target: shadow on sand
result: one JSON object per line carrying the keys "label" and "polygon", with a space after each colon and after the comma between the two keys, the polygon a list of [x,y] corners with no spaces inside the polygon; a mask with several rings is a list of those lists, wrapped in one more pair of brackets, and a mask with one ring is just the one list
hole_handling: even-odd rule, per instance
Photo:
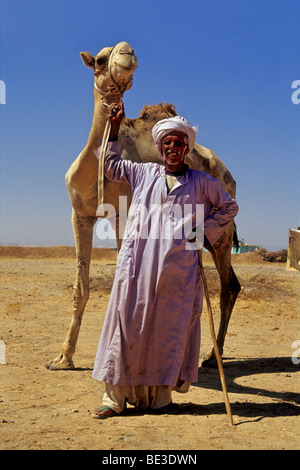
{"label": "shadow on sand", "polygon": [[[300,371],[300,366],[293,364],[290,357],[280,357],[278,358],[256,358],[236,360],[229,358],[223,358],[223,364],[232,415],[248,418],[253,418],[253,421],[259,421],[266,417],[275,417],[300,416],[300,394],[286,391],[280,392],[267,389],[252,387],[235,383],[236,378],[264,374],[276,374],[281,373],[289,375]],[[168,412],[165,414],[183,414],[208,416],[211,415],[225,415],[226,411],[224,401],[204,405],[192,403],[184,403],[175,405],[173,412]],[[208,368],[200,367],[198,373],[198,382],[191,385],[205,389],[222,391],[218,368]],[[245,395],[261,396],[273,400],[273,402],[255,403],[248,399],[245,402],[245,397],[241,397],[243,401],[230,402],[230,393]],[[139,410],[133,407],[127,409],[123,416],[133,416],[143,414],[147,414],[148,410]],[[74,371],[93,370],[89,368],[75,368]]]}
{"label": "shadow on sand", "polygon": [[[258,421],[266,417],[291,416],[296,416],[300,415],[300,394],[285,391],[281,392],[265,389],[252,387],[235,383],[235,380],[240,377],[251,376],[261,374],[276,374],[280,373],[289,374],[295,373],[300,371],[299,365],[292,364],[291,357],[280,357],[278,358],[254,358],[242,360],[223,359],[223,364],[228,394],[232,393],[236,394],[261,396],[269,399],[273,399],[274,403],[252,403],[248,400],[243,402],[237,401],[231,403],[232,414],[245,417],[254,417]],[[198,382],[193,384],[193,386],[214,390],[222,390],[218,368],[203,368],[199,367]],[[197,414],[201,415],[220,414],[225,414],[225,404],[224,403],[214,403],[207,405],[199,405],[191,403],[187,405],[182,405],[180,413]]]}

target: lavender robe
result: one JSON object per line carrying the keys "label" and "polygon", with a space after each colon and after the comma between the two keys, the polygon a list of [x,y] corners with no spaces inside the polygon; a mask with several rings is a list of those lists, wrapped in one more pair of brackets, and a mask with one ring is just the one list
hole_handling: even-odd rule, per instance
{"label": "lavender robe", "polygon": [[[190,169],[168,194],[165,177],[165,166],[152,163],[135,163],[120,159],[117,142],[108,144],[105,162],[105,173],[107,178],[114,181],[130,183],[132,190],[132,200],[121,249],[119,253],[115,277],[96,355],[92,378],[119,386],[156,385],[169,385],[174,387],[179,379],[189,382],[197,382],[200,345],[200,317],[202,309],[203,291],[198,262],[197,250],[186,249],[186,237],[182,228],[183,218],[174,217],[174,207],[183,209],[185,204],[191,204],[188,216],[192,225],[196,220],[196,204],[204,204],[205,234],[212,245],[217,241],[238,211],[237,203],[222,190],[217,180],[203,172]],[[175,236],[170,237],[170,227],[175,235],[182,232],[184,237]],[[210,216],[212,207],[217,210]]]}

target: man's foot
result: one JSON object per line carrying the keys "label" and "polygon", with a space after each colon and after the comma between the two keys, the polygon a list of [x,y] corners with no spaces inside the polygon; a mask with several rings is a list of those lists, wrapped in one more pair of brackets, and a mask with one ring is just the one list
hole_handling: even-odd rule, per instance
{"label": "man's foot", "polygon": [[107,406],[101,406],[95,410],[92,416],[95,419],[105,419],[119,415],[118,414],[118,413],[114,411],[114,410]]}

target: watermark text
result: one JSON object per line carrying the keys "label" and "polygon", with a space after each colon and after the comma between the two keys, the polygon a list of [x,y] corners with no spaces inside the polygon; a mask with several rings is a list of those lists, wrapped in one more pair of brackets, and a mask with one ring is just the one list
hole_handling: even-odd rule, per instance
{"label": "watermark text", "polygon": [[1,340],[0,343],[0,364],[6,364],[5,346],[5,345],[4,341]]}
{"label": "watermark text", "polygon": [[0,104],[6,104],[6,86],[4,81],[0,80]]}
{"label": "watermark text", "polygon": [[292,103],[296,105],[300,103],[300,80],[297,80],[293,81],[291,88],[296,90],[292,93],[291,98]]}
{"label": "watermark text", "polygon": [[108,204],[104,204],[98,207],[96,214],[98,217],[106,219],[105,223],[101,222],[96,225],[96,235],[101,240],[110,240],[115,239],[115,231],[117,231],[119,239],[166,240],[173,240],[176,244],[184,241],[186,250],[200,249],[203,247],[204,237],[204,205],[188,203],[182,205],[178,204],[161,204],[155,203],[147,205],[132,203],[127,214],[127,203],[126,196],[119,196],[119,210],[117,215],[114,205]]}
{"label": "watermark text", "polygon": [[291,346],[293,350],[294,348],[295,350],[292,354],[292,355],[291,359],[294,365],[299,365],[300,363],[300,340],[297,340],[293,342]]}

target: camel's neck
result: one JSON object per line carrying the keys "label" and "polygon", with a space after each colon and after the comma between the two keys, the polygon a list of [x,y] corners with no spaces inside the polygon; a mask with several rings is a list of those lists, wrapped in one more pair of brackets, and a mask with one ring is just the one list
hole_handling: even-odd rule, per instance
{"label": "camel's neck", "polygon": [[[108,118],[109,108],[103,104],[101,100],[101,96],[96,89],[94,92],[94,112],[92,125],[88,141],[88,144],[98,147],[99,145],[99,140],[102,139],[106,124]],[[105,100],[109,105],[119,103],[120,101],[120,95],[113,94]]]}

